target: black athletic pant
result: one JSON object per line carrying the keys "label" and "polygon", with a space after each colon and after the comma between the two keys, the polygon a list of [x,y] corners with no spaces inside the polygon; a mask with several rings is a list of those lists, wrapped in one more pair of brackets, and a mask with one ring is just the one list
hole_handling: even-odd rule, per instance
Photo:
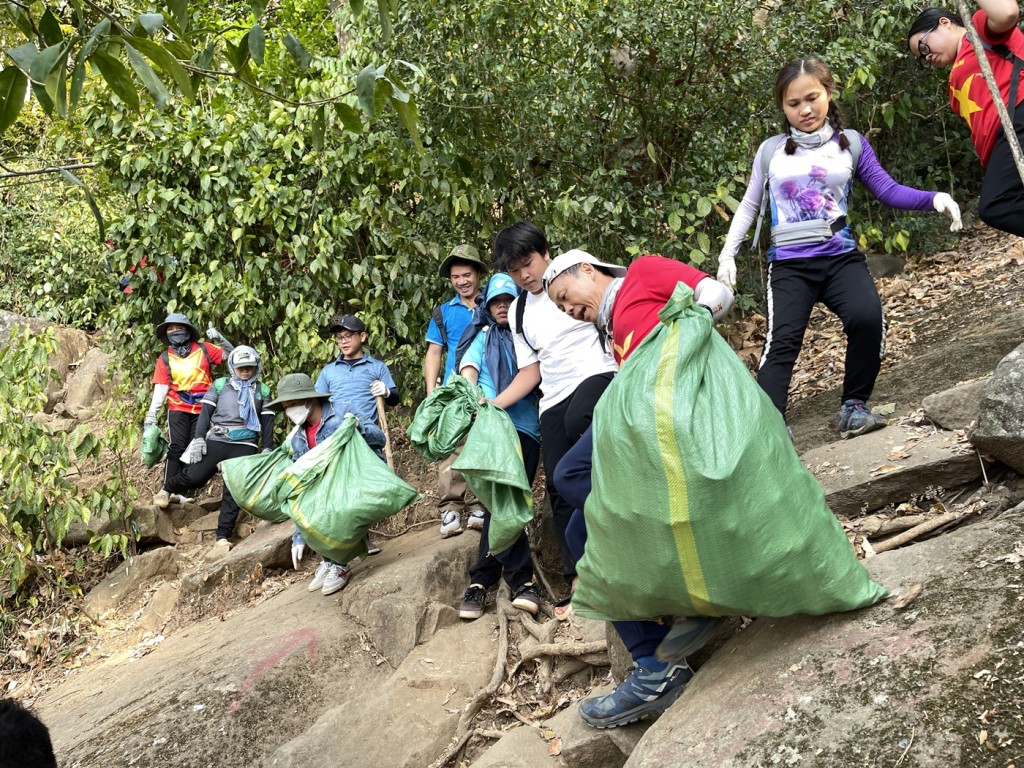
{"label": "black athletic pant", "polygon": [[873,280],[867,269],[864,255],[855,250],[839,256],[783,260],[770,262],[767,298],[767,335],[758,375],[758,383],[784,416],[793,367],[800,351],[811,311],[815,303],[820,301],[841,319],[847,343],[842,400],[855,399],[866,401],[872,392],[884,352],[885,324],[880,298]]}
{"label": "black athletic pant", "polygon": [[[185,494],[204,485],[217,473],[219,463],[225,460],[255,454],[258,449],[252,444],[228,442],[215,440],[207,440],[207,453],[199,463],[190,465],[181,463],[182,470],[165,482],[165,487],[170,493]],[[223,492],[216,536],[217,540],[230,538],[233,533],[240,509],[225,485]]]}
{"label": "black athletic pant", "polygon": [[540,417],[543,460],[546,477],[546,492],[552,508],[553,519],[563,567],[563,575],[568,585],[576,575],[576,560],[566,542],[566,530],[575,508],[561,497],[554,483],[555,470],[560,460],[590,425],[596,403],[615,375],[609,372],[586,378],[571,396],[544,411]]}
{"label": "black athletic pant", "polygon": [[[979,203],[979,215],[985,223],[1000,230],[1020,236],[1024,236],[1024,185],[1017,169],[1004,131],[1000,128],[983,180]],[[1017,105],[1014,115],[1014,126],[1019,143],[1024,146],[1024,102]]]}
{"label": "black athletic pant", "polygon": [[180,458],[185,449],[194,437],[199,415],[178,411],[168,410],[168,422],[169,444],[165,465],[164,486],[169,491],[168,481],[179,473],[184,465],[180,462]]}
{"label": "black athletic pant", "polygon": [[[487,588],[494,586],[503,575],[513,594],[526,584],[533,580],[533,573],[530,549],[526,533],[522,532],[515,542],[510,548],[495,555],[489,554],[488,537],[491,512],[485,509],[484,522],[480,540],[479,559],[470,569],[470,582]],[[540,457],[540,444],[533,438],[519,431],[519,437],[527,477],[531,485],[535,477]]]}

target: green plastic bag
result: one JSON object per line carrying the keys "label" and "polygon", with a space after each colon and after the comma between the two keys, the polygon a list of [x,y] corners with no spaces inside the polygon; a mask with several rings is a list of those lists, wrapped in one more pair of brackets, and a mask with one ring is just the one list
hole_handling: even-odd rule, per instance
{"label": "green plastic bag", "polygon": [[161,429],[155,424],[151,424],[144,429],[141,445],[141,453],[142,461],[145,467],[150,468],[154,466],[162,460],[168,449],[168,442],[164,436]]}
{"label": "green plastic bag", "polygon": [[524,528],[533,519],[533,497],[524,466],[519,438],[512,421],[502,409],[489,403],[480,406],[461,453],[452,466],[463,474],[472,491],[492,514],[488,529],[488,548],[491,553],[498,553],[512,546]]}
{"label": "green plastic bag", "polygon": [[588,537],[573,598],[574,609],[585,617],[606,620],[644,620],[661,616],[716,615],[779,616],[851,610],[873,604],[886,594],[884,588],[871,581],[826,502],[821,488],[793,450],[781,416],[725,341],[715,331],[708,311],[694,305],[692,291],[681,283],[659,315],[661,321],[629,358],[595,407],[593,489],[585,508]]}
{"label": "green plastic bag", "polygon": [[365,536],[371,525],[397,512],[418,497],[417,491],[396,475],[373,451],[359,435],[355,419],[349,417],[335,433],[291,464],[278,475],[273,491],[274,498],[295,522],[306,544],[323,556],[342,564],[366,554]]}
{"label": "green plastic bag", "polygon": [[225,460],[219,464],[224,483],[239,506],[259,518],[276,523],[290,519],[273,494],[278,476],[293,463],[290,447],[285,443],[269,453],[252,455]]}
{"label": "green plastic bag", "polygon": [[452,376],[447,384],[437,388],[419,405],[407,432],[414,448],[429,461],[439,461],[451,455],[469,430],[474,415],[479,408],[478,402],[483,396],[482,390],[457,374]]}

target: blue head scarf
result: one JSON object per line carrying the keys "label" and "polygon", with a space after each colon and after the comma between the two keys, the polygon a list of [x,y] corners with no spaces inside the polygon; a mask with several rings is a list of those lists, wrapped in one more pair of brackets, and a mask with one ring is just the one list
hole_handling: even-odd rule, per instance
{"label": "blue head scarf", "polygon": [[[230,354],[228,363],[231,385],[238,393],[239,414],[247,429],[259,434],[260,428],[259,415],[256,410],[254,388],[259,386],[258,381],[262,369],[261,360],[256,350],[247,346],[241,345],[236,347]],[[254,364],[256,368],[255,374],[247,380],[242,380],[237,376],[236,367],[250,367]]]}

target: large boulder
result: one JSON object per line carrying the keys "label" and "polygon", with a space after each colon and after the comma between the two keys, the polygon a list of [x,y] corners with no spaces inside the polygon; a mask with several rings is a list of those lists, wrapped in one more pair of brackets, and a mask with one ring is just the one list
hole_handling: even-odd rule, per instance
{"label": "large boulder", "polygon": [[91,406],[95,406],[99,400],[110,394],[110,355],[94,347],[86,353],[82,362],[67,379],[65,400],[63,404],[65,413],[78,418]]}
{"label": "large boulder", "polygon": [[972,381],[961,383],[955,386],[923,398],[922,405],[929,418],[942,428],[948,430],[965,429],[976,423],[980,415],[982,398],[990,377],[986,376]]}
{"label": "large boulder", "polygon": [[295,526],[290,523],[266,524],[231,550],[223,559],[203,564],[199,569],[185,575],[180,583],[184,594],[205,594],[224,583],[236,583],[246,581],[254,573],[261,574],[268,568],[285,568],[291,566],[291,536]]}
{"label": "large boulder", "polygon": [[115,608],[126,597],[143,589],[156,578],[173,579],[178,575],[179,557],[173,547],[162,547],[130,558],[120,565],[88,593],[84,602],[84,611],[93,618],[101,618]]}
{"label": "large boulder", "polygon": [[971,443],[984,453],[988,453],[1019,472],[1024,473],[1024,344],[1002,359],[984,390],[977,427],[970,434]]}

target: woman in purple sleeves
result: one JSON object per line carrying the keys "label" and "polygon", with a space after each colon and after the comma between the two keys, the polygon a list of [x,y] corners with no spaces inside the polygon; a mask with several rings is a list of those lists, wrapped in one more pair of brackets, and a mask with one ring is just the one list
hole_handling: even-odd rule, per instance
{"label": "woman in purple sleeves", "polygon": [[958,204],[947,193],[921,191],[898,184],[883,170],[866,138],[852,130],[843,130],[838,109],[832,98],[837,89],[829,68],[817,59],[803,58],[786,63],[775,81],[774,96],[785,117],[784,134],[765,141],[756,153],[747,191],[735,215],[719,260],[718,280],[733,288],[736,280],[735,254],[758,214],[765,193],[770,197],[771,244],[768,250],[767,335],[757,380],[784,417],[792,373],[814,303],[820,301],[841,319],[847,339],[845,374],[837,426],[844,439],[886,426],[884,417],[870,412],[866,405],[879,372],[886,327],[879,295],[845,217],[854,176],[878,199],[892,208],[940,211],[952,219],[951,231],[962,228]]}

